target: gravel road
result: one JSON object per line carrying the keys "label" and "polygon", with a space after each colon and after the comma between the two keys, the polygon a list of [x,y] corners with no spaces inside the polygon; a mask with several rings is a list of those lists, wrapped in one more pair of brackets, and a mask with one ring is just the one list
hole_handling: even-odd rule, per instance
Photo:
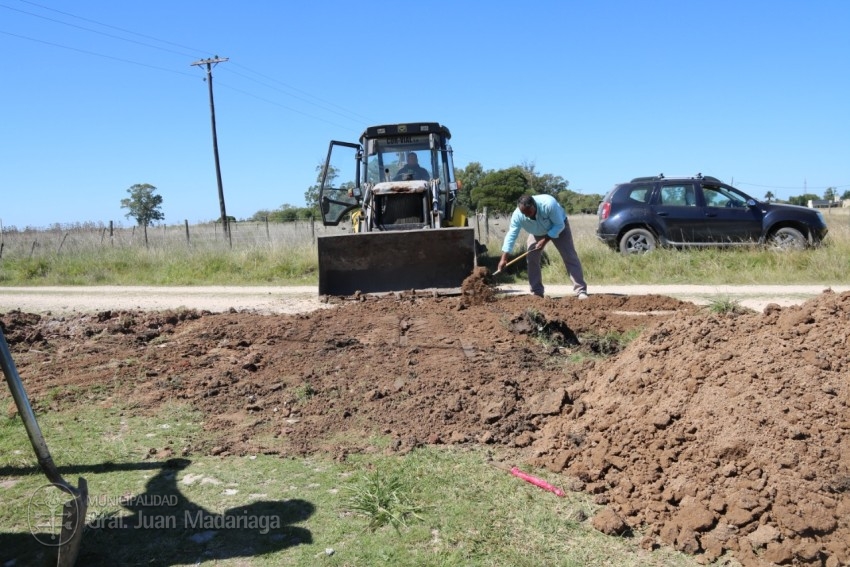
{"label": "gravel road", "polygon": [[[0,287],[0,312],[19,310],[26,312],[59,314],[113,310],[160,310],[184,308],[223,312],[231,309],[255,311],[261,313],[299,313],[327,307],[314,286],[208,286],[174,287],[138,286],[91,286],[69,287],[46,286],[42,287]],[[737,300],[741,305],[760,311],[770,302],[785,306],[799,304],[818,295],[828,288],[837,292],[850,291],[849,285],[603,285],[589,287],[590,294],[640,295],[655,294],[669,296],[699,304],[705,304],[721,299]],[[549,286],[545,291],[552,297],[571,296],[570,286]],[[527,285],[505,285],[498,288],[508,294],[527,293]]]}

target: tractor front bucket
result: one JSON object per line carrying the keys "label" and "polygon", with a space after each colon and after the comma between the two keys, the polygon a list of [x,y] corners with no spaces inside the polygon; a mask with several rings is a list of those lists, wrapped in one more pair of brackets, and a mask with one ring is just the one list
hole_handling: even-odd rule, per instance
{"label": "tractor front bucket", "polygon": [[[38,424],[12,357],[8,344],[0,328],[0,364],[40,466],[50,482],[58,489],[73,497],[63,505],[61,518],[56,518],[61,524],[61,530],[57,542],[51,541],[57,552],[57,567],[74,567],[85,527],[88,502],[88,489],[85,479],[79,478],[79,486],[75,488],[63,479],[54,463]],[[38,534],[32,534],[40,541]]]}
{"label": "tractor front bucket", "polygon": [[462,282],[474,271],[476,254],[474,232],[473,228],[439,228],[405,231],[381,231],[318,237],[319,294],[342,296],[360,293],[375,293],[414,290],[459,293]]}

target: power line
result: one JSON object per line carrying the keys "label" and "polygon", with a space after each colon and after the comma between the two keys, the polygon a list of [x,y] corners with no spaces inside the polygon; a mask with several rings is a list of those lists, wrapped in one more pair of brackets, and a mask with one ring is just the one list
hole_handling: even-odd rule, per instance
{"label": "power line", "polygon": [[[285,95],[314,106],[322,110],[359,123],[373,121],[330,102],[322,99],[277,79],[253,70],[245,66],[233,63],[238,67],[265,79],[281,85],[289,89],[303,94],[319,102],[314,102],[262,82],[257,79],[231,70],[230,73],[237,75],[277,91]],[[27,0],[18,0],[24,3],[75,19],[136,36],[196,53],[209,53],[209,50],[198,50],[190,47],[95,20],[83,17]],[[191,58],[194,55],[137,41],[66,22],[12,7],[1,3],[0,6],[13,11],[107,37]],[[124,60],[114,57],[23,36],[7,32],[2,32],[9,35],[96,56],[128,62],[157,69],[161,68]],[[228,86],[234,90],[293,112],[337,126],[341,126],[337,124],[268,100],[244,91]],[[341,110],[341,112],[327,107],[331,107]],[[223,87],[227,85],[220,83]]]}
{"label": "power line", "polygon": [[291,112],[333,125],[344,129],[348,129],[350,128],[339,124],[287,106],[281,103],[276,102],[232,86],[222,82],[219,80],[217,84],[228,89],[256,99],[264,102],[287,110]]}
{"label": "power line", "polygon": [[[303,94],[322,103],[338,109],[357,118],[360,123],[367,122],[371,123],[375,121],[358,113],[353,113],[342,107],[331,102],[324,100],[298,88],[283,82],[275,78],[258,72],[234,62],[235,66],[246,70],[272,82],[277,83],[287,88]],[[249,80],[252,80],[275,90],[279,90],[276,87],[262,83],[256,79],[230,70],[231,73],[241,76]],[[318,104],[284,91],[279,91],[292,97],[314,105],[319,106]],[[353,120],[350,116],[345,116],[331,109],[319,107],[325,110]]]}
{"label": "power line", "polygon": [[153,69],[170,73],[188,76],[193,76],[188,73],[139,62],[77,48],[39,39],[0,30],[0,33],[10,36],[55,47],[56,47],[94,56]]}
{"label": "power line", "polygon": [[805,191],[812,190],[825,190],[829,188],[833,188],[838,189],[846,187],[850,187],[850,184],[832,185],[816,187],[804,186],[776,186],[742,182],[738,182],[737,185],[745,185],[769,189],[796,190],[801,190]]}
{"label": "power line", "polygon": [[21,2],[77,19],[126,33],[177,47],[191,51],[199,52],[192,48],[168,41],[159,39],[157,38],[115,26],[62,11],[27,0],[18,0]]}
{"label": "power line", "polygon": [[[34,17],[61,24],[66,26],[100,35],[114,39],[148,47],[189,57],[191,56],[184,53],[177,52],[173,50],[156,46],[96,30],[76,25],[70,23],[14,8],[4,4],[0,4],[1,7],[20,13],[26,14]],[[66,15],[77,17],[67,13]],[[64,12],[58,12],[64,14]]]}

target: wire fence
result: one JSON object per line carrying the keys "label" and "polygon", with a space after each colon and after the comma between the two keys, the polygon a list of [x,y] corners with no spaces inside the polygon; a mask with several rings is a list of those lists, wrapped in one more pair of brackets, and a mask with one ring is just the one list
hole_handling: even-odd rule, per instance
{"label": "wire fence", "polygon": [[[243,221],[230,223],[230,236],[223,229],[221,223],[215,222],[190,225],[186,221],[182,224],[148,227],[146,237],[144,228],[139,226],[118,226],[111,222],[106,224],[55,225],[45,229],[4,229],[0,225],[0,258],[35,258],[59,254],[92,253],[101,250],[147,248],[153,250],[225,251],[229,250],[240,251],[258,249],[286,249],[315,247],[318,237],[353,233],[350,224],[342,222],[337,226],[325,226],[318,220],[297,220],[287,222]],[[503,215],[493,215],[484,210],[469,217],[468,224],[474,229],[476,241],[487,246],[499,246],[508,228],[509,218]],[[596,219],[595,215],[572,215],[570,219],[574,237],[580,240],[584,236],[592,239]]]}
{"label": "wire fence", "polygon": [[317,237],[326,234],[344,234],[349,228],[345,226],[327,227],[314,221],[270,222],[245,221],[229,223],[230,235],[223,229],[221,223],[163,225],[145,228],[140,226],[122,227],[110,223],[106,225],[95,225],[91,224],[66,227],[55,226],[47,229],[7,230],[0,231],[0,257],[37,257],[41,255],[86,252],[108,249],[148,248],[154,250],[183,248],[191,250],[242,250],[260,247],[294,246],[307,247],[315,243]]}

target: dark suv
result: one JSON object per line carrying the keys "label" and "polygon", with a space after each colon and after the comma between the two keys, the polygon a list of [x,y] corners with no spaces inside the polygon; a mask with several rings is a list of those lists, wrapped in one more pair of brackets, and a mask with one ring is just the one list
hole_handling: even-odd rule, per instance
{"label": "dark suv", "polygon": [[761,244],[780,249],[802,249],[819,244],[829,231],[820,211],[799,206],[761,202],[713,177],[698,175],[694,177],[667,178],[662,175],[652,177],[641,177],[615,186],[605,197],[598,209],[597,236],[612,248],[625,254],[647,252],[659,246],[684,247],[727,246]]}

